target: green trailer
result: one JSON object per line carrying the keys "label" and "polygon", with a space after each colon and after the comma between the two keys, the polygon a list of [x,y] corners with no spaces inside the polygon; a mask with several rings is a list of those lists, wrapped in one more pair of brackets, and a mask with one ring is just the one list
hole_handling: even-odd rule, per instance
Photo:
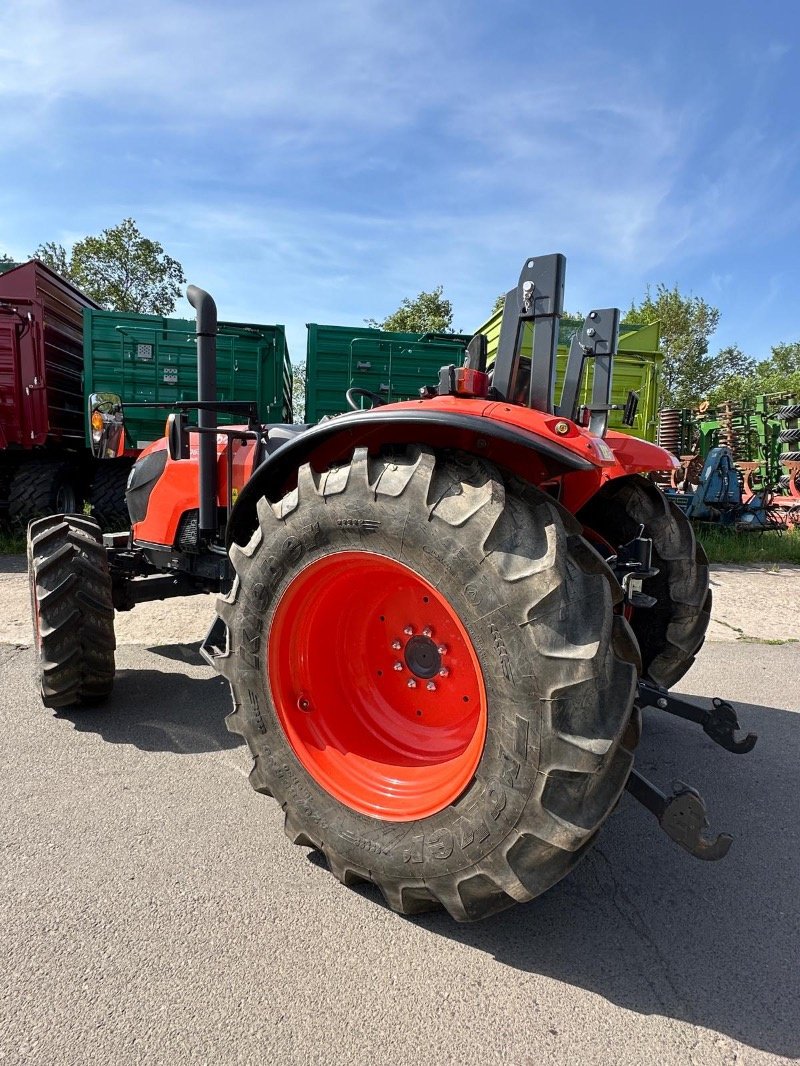
{"label": "green trailer", "polygon": [[[655,441],[658,429],[658,396],[663,356],[659,349],[660,323],[654,322],[648,325],[621,324],[618,352],[613,361],[612,403],[624,406],[630,390],[639,393],[639,403],[633,426],[625,426],[622,421],[623,411],[610,411],[609,428],[651,441]],[[556,373],[556,397],[561,395],[569,347],[572,336],[582,328],[583,320],[563,318],[560,323]],[[502,313],[500,309],[476,330],[486,335],[489,367],[493,363],[498,346]],[[591,397],[591,368],[585,373],[580,401],[588,403]],[[522,355],[530,357],[532,349],[532,332],[529,328],[523,341]]]}
{"label": "green trailer", "polygon": [[324,417],[342,413],[346,408],[345,394],[349,388],[360,388],[379,395],[388,402],[418,398],[421,386],[436,384],[440,366],[462,362],[469,336],[385,331],[373,328],[326,325],[312,323],[307,325],[307,347],[305,421],[314,424]]}
{"label": "green trailer", "polygon": [[[168,405],[196,399],[198,386],[195,322],[183,319],[85,308],[83,323],[85,408],[89,416],[86,421],[86,443],[99,459],[91,490],[92,509],[106,528],[126,525],[125,484],[132,459],[146,445],[163,436],[168,409],[134,407],[140,403]],[[292,373],[284,326],[249,323],[219,322],[217,338],[217,398],[221,401],[255,401],[262,423],[292,422]],[[106,436],[92,430],[92,411],[109,407],[108,398],[122,400],[124,432],[110,449],[105,446]],[[221,425],[242,420],[242,415],[218,414]]]}
{"label": "green trailer", "polygon": [[[305,420],[309,424],[345,410],[345,393],[350,388],[359,387],[382,396],[388,401],[417,398],[421,387],[436,384],[440,366],[462,362],[469,335],[453,335],[402,333],[366,328],[308,324]],[[639,393],[640,400],[634,425],[629,427],[622,425],[622,411],[611,411],[610,427],[652,441],[656,438],[658,415],[657,398],[662,358],[659,348],[659,326],[658,322],[645,326],[622,325],[612,384],[612,403],[624,404],[631,389]],[[571,335],[582,328],[583,322],[564,318],[561,322],[557,366],[557,395],[562,386]],[[487,336],[490,366],[493,361],[499,338],[501,315],[499,311],[477,328]],[[591,376],[588,372],[580,399],[588,401],[591,393]],[[523,354],[530,354],[532,339],[529,335],[523,345]]]}
{"label": "green trailer", "polygon": [[[114,392],[126,403],[151,403],[168,404],[197,397],[197,359],[194,321],[86,308],[84,312],[84,393],[87,398],[94,393]],[[262,422],[291,422],[291,367],[283,325],[219,322],[217,340],[217,379],[218,399],[228,401],[256,401]],[[137,451],[163,435],[166,413],[160,409],[131,409],[125,413],[126,451]],[[220,422],[230,424],[238,416],[220,415]],[[91,444],[91,428],[87,425],[87,444]]]}

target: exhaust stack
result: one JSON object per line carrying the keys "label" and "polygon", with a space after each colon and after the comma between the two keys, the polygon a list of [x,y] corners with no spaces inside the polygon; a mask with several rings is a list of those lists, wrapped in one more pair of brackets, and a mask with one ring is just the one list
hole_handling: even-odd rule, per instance
{"label": "exhaust stack", "polygon": [[[187,287],[187,297],[196,314],[198,400],[201,404],[216,401],[216,354],[217,308],[209,293],[193,285]],[[199,535],[214,536],[218,527],[217,451],[215,435],[209,432],[200,432],[199,437]],[[214,410],[206,410],[201,406],[198,412],[198,425],[200,429],[213,429],[216,425]]]}

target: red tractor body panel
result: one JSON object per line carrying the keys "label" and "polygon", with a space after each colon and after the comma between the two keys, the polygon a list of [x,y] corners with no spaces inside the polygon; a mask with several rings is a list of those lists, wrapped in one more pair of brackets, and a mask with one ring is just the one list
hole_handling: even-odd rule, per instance
{"label": "red tractor body panel", "polygon": [[[198,508],[199,463],[198,454],[199,433],[190,433],[190,454],[188,459],[174,460],[168,457],[162,474],[155,483],[149,498],[145,519],[133,525],[133,537],[135,541],[170,546],[174,544],[182,514]],[[240,490],[252,475],[256,442],[233,440],[233,459],[232,496],[234,503]],[[218,506],[224,508],[228,506],[227,453],[231,442],[226,435],[217,435],[217,466]],[[144,449],[141,458],[168,447],[164,437]]]}
{"label": "red tractor body panel", "polygon": [[[620,433],[609,432],[603,440],[572,421],[523,406],[479,399],[448,396],[396,404],[333,419],[293,439],[285,453],[288,458],[296,445],[298,457],[287,470],[278,461],[282,448],[261,466],[246,494],[276,497],[293,486],[298,465],[309,461],[318,471],[348,459],[356,447],[366,447],[376,453],[384,446],[416,443],[471,452],[508,469],[535,485],[551,486],[554,495],[574,514],[609,480],[635,473],[668,470],[675,464],[671,454],[654,445]],[[191,433],[189,459],[167,459],[164,471],[152,490],[145,519],[133,526],[135,541],[173,546],[182,514],[198,507],[198,434]],[[228,502],[227,470],[229,446],[233,448],[232,497],[234,504],[254,473],[255,441],[231,441],[221,433],[217,438],[218,507],[225,508]],[[145,449],[143,456],[167,445],[164,439]]]}

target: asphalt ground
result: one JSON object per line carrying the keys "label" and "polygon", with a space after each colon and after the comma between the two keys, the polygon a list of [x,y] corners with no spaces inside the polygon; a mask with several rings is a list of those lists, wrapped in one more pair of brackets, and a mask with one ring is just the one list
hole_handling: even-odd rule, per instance
{"label": "asphalt ground", "polygon": [[757,748],[746,757],[728,754],[690,724],[649,711],[636,766],[664,787],[678,777],[703,792],[714,829],[731,831],[735,843],[723,863],[703,863],[688,856],[662,834],[654,820],[627,795],[580,867],[545,896],[482,923],[461,926],[441,913],[409,919],[391,913],[373,888],[344,889],[312,852],[288,844],[277,805],[249,789],[247,752],[223,725],[230,701],[226,686],[198,659],[195,646],[166,642],[156,625],[136,643],[119,647],[116,693],[106,710],[54,714],[42,709],[33,687],[31,650],[21,642],[0,645],[0,753],[4,800],[0,808],[0,1062],[68,1065],[90,1063],[558,1063],[747,1064],[788,1062],[800,1057],[800,801],[800,645],[710,641],[678,689],[696,695],[723,695],[737,702],[743,726],[760,734]]}

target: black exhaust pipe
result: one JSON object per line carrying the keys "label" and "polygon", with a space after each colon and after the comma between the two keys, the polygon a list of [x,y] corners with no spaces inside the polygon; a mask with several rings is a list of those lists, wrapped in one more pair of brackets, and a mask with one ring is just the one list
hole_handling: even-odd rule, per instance
{"label": "black exhaust pipe", "polygon": [[[216,353],[217,311],[215,303],[209,293],[193,285],[187,287],[187,298],[196,312],[198,399],[200,403],[217,401],[216,374]],[[218,496],[216,436],[209,432],[199,433],[199,535],[212,536],[217,532],[218,524],[217,500]],[[216,425],[216,413],[211,410],[205,410],[201,407],[198,412],[198,426],[202,429],[213,429]]]}

